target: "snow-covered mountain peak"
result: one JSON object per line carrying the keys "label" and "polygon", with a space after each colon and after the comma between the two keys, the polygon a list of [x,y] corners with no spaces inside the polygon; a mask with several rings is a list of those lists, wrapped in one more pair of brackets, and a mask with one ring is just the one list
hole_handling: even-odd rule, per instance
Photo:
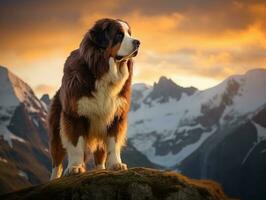
{"label": "snow-covered mountain peak", "polygon": [[152,92],[147,96],[147,99],[154,100],[160,99],[159,100],[160,103],[164,103],[169,101],[169,98],[173,98],[177,100],[179,100],[182,96],[184,94],[189,96],[190,95],[194,94],[197,90],[196,88],[192,87],[185,88],[178,85],[173,81],[163,76],[159,79],[158,83],[154,83]]}
{"label": "snow-covered mountain peak", "polygon": [[15,92],[13,88],[12,84],[9,77],[9,71],[4,67],[0,66],[0,97],[1,95],[0,106],[2,107],[6,107],[17,106],[19,103],[19,99],[16,97]]}
{"label": "snow-covered mountain peak", "polygon": [[46,109],[43,104],[41,104],[37,97],[35,95],[33,91],[28,84],[23,81],[18,77],[8,70],[7,68],[0,66],[0,93],[1,97],[0,106],[3,107],[12,107],[17,106],[21,103],[23,103],[32,111],[37,108],[42,109]]}
{"label": "snow-covered mountain peak", "polygon": [[254,69],[248,71],[244,74],[240,75],[233,75],[229,77],[216,86],[199,92],[201,97],[205,99],[204,103],[208,99],[214,103],[216,99],[216,106],[220,105],[222,100],[227,106],[233,105],[234,109],[237,109],[237,112],[245,113],[252,112],[260,107],[264,105],[264,101],[266,98],[266,69]]}
{"label": "snow-covered mountain peak", "polygon": [[16,106],[20,103],[26,102],[29,97],[33,97],[35,96],[33,91],[28,84],[23,81],[18,77],[11,72],[6,68],[2,66],[0,66],[0,83],[1,87],[0,91],[1,99],[0,105],[3,106]]}
{"label": "snow-covered mountain peak", "polygon": [[171,81],[173,80],[164,76],[161,76],[159,79],[158,83],[154,83],[154,87],[156,85],[160,85],[161,87],[176,86],[177,84],[173,81]]}
{"label": "snow-covered mountain peak", "polygon": [[1,181],[0,185],[5,185],[11,189],[17,187],[18,185],[25,186],[32,184],[40,183],[42,181],[46,181],[49,176],[50,161],[48,154],[48,138],[46,126],[46,118],[47,114],[46,105],[35,96],[33,91],[28,84],[23,81],[17,76],[8,70],[8,68],[0,66],[0,156],[1,168],[0,173]]}
{"label": "snow-covered mountain peak", "polygon": [[235,81],[239,83],[240,85],[246,82],[253,83],[254,85],[259,84],[265,84],[266,80],[266,69],[260,68],[255,68],[257,69],[252,69],[248,71],[244,74],[233,75],[228,77],[228,78],[224,80],[221,84],[228,84],[229,81]]}
{"label": "snow-covered mountain peak", "polygon": [[266,76],[266,69],[262,68],[254,68],[256,69],[252,69],[246,72],[246,76],[250,76],[263,77],[265,78]]}
{"label": "snow-covered mountain peak", "polygon": [[27,84],[18,77],[8,70],[7,68],[0,66],[0,119],[1,117],[0,124],[0,136],[2,135],[5,140],[12,146],[11,140],[14,139],[23,142],[24,140],[11,132],[9,127],[12,125],[12,118],[14,121],[14,115],[18,112],[23,112],[24,116],[28,116],[31,121],[37,122],[36,119],[41,119],[44,123],[46,116],[47,112],[47,108],[46,104],[39,100],[35,95],[33,91],[28,84]]}
{"label": "snow-covered mountain peak", "polygon": [[[138,95],[137,102],[133,99],[132,104],[138,109],[132,110],[129,114],[129,137],[134,146],[142,152],[153,162],[160,165],[171,166],[174,162],[164,163],[168,160],[176,161],[180,162],[187,156],[197,149],[209,137],[219,131],[221,127],[232,127],[236,124],[243,123],[248,119],[253,116],[266,105],[266,78],[264,70],[252,70],[243,75],[235,75],[228,78],[219,84],[211,88],[201,91],[197,91],[189,95],[186,93],[187,89],[179,86],[169,79],[162,77],[153,87]],[[141,141],[148,141],[150,142],[143,145]]]}
{"label": "snow-covered mountain peak", "polygon": [[13,72],[8,71],[8,78],[11,85],[14,91],[16,96],[20,102],[24,102],[27,98],[29,96],[35,95],[33,91],[28,84],[27,84],[18,77],[12,73]]}

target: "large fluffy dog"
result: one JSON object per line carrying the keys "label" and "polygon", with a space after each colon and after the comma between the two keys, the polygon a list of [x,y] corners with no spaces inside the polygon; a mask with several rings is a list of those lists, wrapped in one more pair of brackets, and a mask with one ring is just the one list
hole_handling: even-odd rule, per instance
{"label": "large fluffy dog", "polygon": [[50,148],[52,159],[52,171],[51,180],[61,176],[63,170],[62,163],[66,152],[68,159],[68,165],[63,174],[81,173],[85,171],[85,153],[87,146],[93,152],[95,163],[97,168],[102,169],[106,168],[114,170],[127,169],[126,164],[122,163],[120,155],[120,149],[124,142],[127,128],[127,113],[129,109],[130,101],[130,93],[132,70],[132,57],[136,56],[140,42],[131,37],[131,31],[129,25],[125,22],[121,20],[105,19],[101,19],[90,29],[81,42],[79,49],[73,51],[67,59],[64,66],[64,74],[62,80],[62,85],[54,97],[50,109],[48,121],[48,126],[50,137]]}

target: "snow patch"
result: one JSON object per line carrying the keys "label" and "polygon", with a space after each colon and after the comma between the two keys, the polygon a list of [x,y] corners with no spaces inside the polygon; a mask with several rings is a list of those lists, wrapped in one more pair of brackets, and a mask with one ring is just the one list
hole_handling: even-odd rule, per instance
{"label": "snow patch", "polygon": [[190,144],[185,147],[180,151],[176,154],[173,154],[171,151],[169,154],[162,156],[155,155],[155,150],[153,146],[149,151],[150,152],[145,152],[146,155],[150,161],[159,165],[165,166],[168,167],[172,167],[180,162],[190,155],[200,147],[206,139],[212,135],[217,129],[217,127],[213,127],[211,131],[209,132],[205,132],[203,133],[198,141],[192,144]]}
{"label": "snow patch", "polygon": [[258,124],[253,121],[254,122],[252,122],[255,127],[256,127],[257,133],[257,141],[258,143],[264,140],[266,140],[266,128]]}
{"label": "snow patch", "polygon": [[201,124],[197,124],[193,126],[186,126],[178,127],[178,132],[180,132],[187,131],[185,132],[199,128],[204,130],[205,129]]}
{"label": "snow patch", "polygon": [[27,142],[23,139],[15,135],[8,130],[7,127],[0,124],[0,136],[3,136],[3,139],[8,142],[9,146],[13,148],[12,140],[16,140],[22,143],[23,143]]}
{"label": "snow patch", "polygon": [[38,121],[34,118],[32,120],[33,122],[36,127],[39,127],[39,125]]}
{"label": "snow patch", "polygon": [[4,158],[0,157],[0,162],[7,163],[9,162]]}
{"label": "snow patch", "polygon": [[21,170],[18,172],[19,177],[20,176],[23,177],[28,180],[29,180],[29,178],[26,172],[25,172]]}
{"label": "snow patch", "polygon": [[250,149],[245,156],[241,163],[242,166],[245,162],[246,162],[250,155],[258,144],[262,141],[266,140],[266,128],[258,124],[253,121],[252,120],[252,124],[256,127],[257,133],[257,140]]}
{"label": "snow patch", "polygon": [[[178,163],[179,163],[188,156],[190,155],[200,147],[206,139],[212,135],[217,129],[216,125],[215,127],[212,127],[212,130],[208,132],[203,132],[201,135],[200,139],[196,142],[192,144],[190,144],[186,146],[180,151],[176,154],[174,154],[171,152],[166,155],[160,156],[161,155],[156,155],[155,150],[153,146],[154,142],[156,141],[159,134],[154,133],[146,134],[145,136],[140,134],[136,135],[132,141],[133,145],[137,148],[136,149],[146,155],[149,160],[154,163],[163,166],[171,168],[172,167]],[[182,142],[179,139],[178,143]]]}

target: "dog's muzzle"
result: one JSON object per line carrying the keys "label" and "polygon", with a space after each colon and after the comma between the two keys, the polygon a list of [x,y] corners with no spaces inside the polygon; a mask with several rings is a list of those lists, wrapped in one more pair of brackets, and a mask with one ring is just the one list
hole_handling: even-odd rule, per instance
{"label": "dog's muzzle", "polygon": [[135,39],[132,43],[133,43],[134,50],[128,55],[124,56],[120,56],[118,55],[114,58],[119,62],[123,60],[125,60],[129,58],[134,57],[138,54],[138,49],[140,45],[140,41]]}

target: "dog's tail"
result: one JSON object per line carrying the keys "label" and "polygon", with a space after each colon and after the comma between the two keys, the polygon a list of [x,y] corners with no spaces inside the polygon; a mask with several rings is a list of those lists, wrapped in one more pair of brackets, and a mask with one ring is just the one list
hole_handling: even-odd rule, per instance
{"label": "dog's tail", "polygon": [[65,151],[62,145],[60,134],[60,117],[62,109],[62,107],[59,96],[60,90],[58,90],[53,99],[50,106],[48,117],[48,131],[50,142],[50,150],[52,161],[52,168],[53,166],[52,173],[50,178],[51,180],[57,178],[58,178],[62,175],[63,169],[63,162],[65,155]]}

